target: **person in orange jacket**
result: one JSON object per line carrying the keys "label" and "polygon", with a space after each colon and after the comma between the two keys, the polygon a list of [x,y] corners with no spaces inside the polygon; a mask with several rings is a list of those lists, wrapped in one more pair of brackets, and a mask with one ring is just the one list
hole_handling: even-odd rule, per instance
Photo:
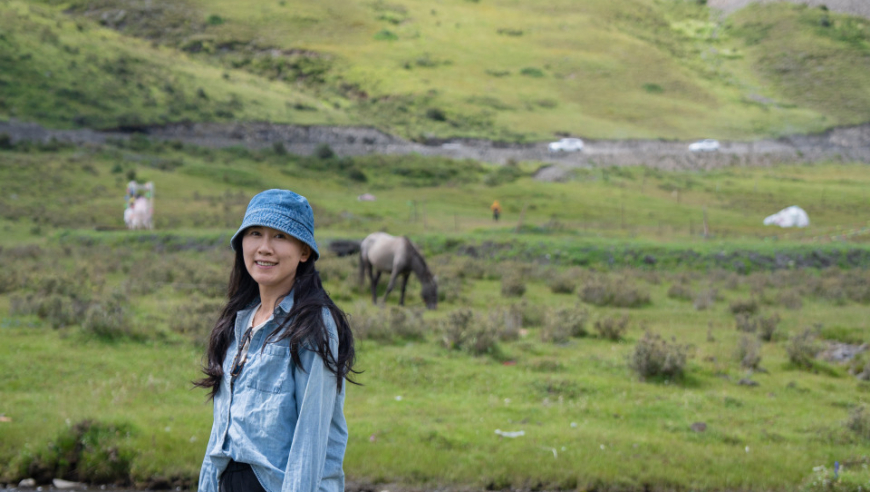
{"label": "person in orange jacket", "polygon": [[491,206],[490,208],[491,208],[493,215],[493,219],[494,221],[498,221],[502,210],[498,200],[495,200]]}

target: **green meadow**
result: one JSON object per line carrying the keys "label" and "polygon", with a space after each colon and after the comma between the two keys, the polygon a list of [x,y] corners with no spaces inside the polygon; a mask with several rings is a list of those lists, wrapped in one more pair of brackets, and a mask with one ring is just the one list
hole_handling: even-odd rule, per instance
{"label": "green meadow", "polygon": [[[135,134],[129,139],[88,146],[0,140],[0,485],[32,477],[44,486],[54,478],[155,489],[194,488],[211,424],[211,406],[190,383],[199,376],[205,340],[221,307],[232,257],[227,243],[253,194],[277,186],[307,195],[313,205],[322,259],[317,263],[328,292],[349,315],[357,342],[359,384],[347,386],[346,413],[351,434],[344,467],[351,487],[362,490],[841,491],[870,490],[870,356],[866,351],[837,362],[831,355],[870,343],[867,309],[870,302],[870,173],[865,163],[823,163],[666,172],[649,166],[576,169],[558,184],[533,179],[543,162],[509,162],[503,166],[437,157],[375,155],[341,158],[322,145],[312,156],[289,155],[284,147],[209,149]],[[567,135],[605,139],[759,139],[865,123],[870,105],[870,20],[792,4],[754,4],[726,16],[695,0],[442,0],[425,3],[413,0],[148,0],[0,0],[0,121],[38,122],[48,127],[135,130],[166,123],[257,121],[301,125],[371,126],[414,141],[457,136],[526,143]],[[357,259],[329,252],[333,239],[359,240],[376,230],[409,236],[419,246],[438,282],[439,309],[426,312],[413,276],[403,309],[395,292],[377,306],[359,282]],[[124,189],[130,180],[155,182],[155,231],[126,231],[122,218]],[[812,225],[798,230],[765,228],[764,217],[792,204],[806,209]],[[494,199],[504,207],[499,222],[490,215]]]}
{"label": "green meadow", "polygon": [[[348,385],[346,411],[351,435],[344,467],[350,481],[374,487],[567,490],[867,490],[870,435],[870,361],[866,353],[841,364],[819,354],[833,342],[857,346],[870,340],[866,312],[870,298],[864,213],[870,173],[863,164],[836,164],[667,172],[642,167],[580,170],[564,184],[531,179],[538,163],[503,166],[420,156],[301,157],[274,150],[210,149],[136,138],[89,149],[22,143],[0,152],[0,372],[0,484],[32,476],[43,482],[57,476],[96,483],[194,487],[211,423],[211,406],[189,383],[198,376],[204,342],[221,302],[231,258],[227,242],[252,195],[267,187],[287,187],[305,194],[313,203],[323,257],[318,266],[332,296],[350,315],[358,346],[359,386]],[[425,312],[416,279],[410,281],[406,308],[399,308],[395,291],[383,306],[372,306],[368,290],[359,286],[356,258],[329,254],[332,239],[359,239],[376,230],[408,235],[419,244],[439,284],[439,309]],[[122,191],[131,178],[156,182],[156,231],[124,231]],[[793,203],[806,208],[813,224],[799,231],[775,230],[760,225],[764,216]],[[775,271],[747,254],[784,255],[797,263]],[[801,258],[828,258],[827,268],[798,268]],[[505,208],[501,221],[493,222],[488,205],[497,198]],[[356,201],[362,192],[376,195],[375,202]],[[717,254],[736,259],[717,263]],[[842,466],[834,480],[833,462]]]}
{"label": "green meadow", "polygon": [[746,139],[820,131],[834,126],[864,123],[870,106],[870,86],[867,81],[870,20],[787,3],[747,7],[727,17],[695,0],[548,0],[530,3],[511,0],[448,0],[434,5],[410,0],[344,1],[260,0],[249,2],[222,0],[156,0],[146,3],[129,0],[2,0],[0,8],[0,117],[33,120],[57,127],[132,128],[169,122],[255,120],[302,124],[349,124],[373,126],[411,139],[463,136],[515,141],[544,140],[563,133],[592,138],[697,138]]}

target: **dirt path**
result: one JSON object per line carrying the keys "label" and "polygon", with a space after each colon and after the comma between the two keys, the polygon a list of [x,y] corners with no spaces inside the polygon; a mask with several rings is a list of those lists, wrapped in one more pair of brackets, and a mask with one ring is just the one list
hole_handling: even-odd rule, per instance
{"label": "dirt path", "polygon": [[[805,4],[814,7],[819,7],[823,5],[832,11],[838,12],[870,18],[870,2],[867,0],[784,0],[793,3]],[[781,0],[709,0],[708,4],[710,7],[722,10],[728,13],[741,9],[750,3],[768,3]]]}
{"label": "dirt path", "polygon": [[[720,151],[704,153],[688,152],[688,142],[655,140],[587,140],[583,151],[569,154],[550,154],[546,142],[519,144],[470,139],[433,140],[425,143],[407,141],[372,128],[297,126],[266,123],[189,123],[139,129],[151,139],[170,140],[214,148],[244,146],[253,149],[270,148],[279,141],[291,153],[310,156],[320,144],[328,144],[340,157],[375,153],[437,155],[460,159],[466,158],[501,164],[511,161],[535,161],[552,164],[541,169],[537,177],[543,180],[563,179],[571,168],[584,167],[644,165],[667,170],[686,169],[709,169],[735,165],[746,166],[767,166],[775,164],[826,161],[859,162],[870,163],[870,124],[833,129],[821,134],[801,135],[752,142],[722,141]],[[13,121],[0,122],[0,135],[8,134],[13,142],[25,140],[47,142],[53,138],[81,145],[102,144],[111,139],[128,139],[132,134],[118,131],[100,132],[88,129],[74,130],[52,130],[33,123]]]}

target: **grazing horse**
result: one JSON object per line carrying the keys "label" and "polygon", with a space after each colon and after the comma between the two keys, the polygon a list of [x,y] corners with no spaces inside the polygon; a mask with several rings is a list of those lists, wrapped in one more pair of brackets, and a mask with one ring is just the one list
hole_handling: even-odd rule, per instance
{"label": "grazing horse", "polygon": [[398,276],[402,275],[401,294],[399,304],[403,305],[408,278],[412,271],[416,274],[422,285],[422,297],[428,309],[435,309],[437,305],[437,286],[434,278],[421,254],[408,238],[403,236],[399,237],[380,232],[370,234],[360,244],[360,283],[363,284],[365,273],[368,272],[371,283],[373,303],[377,304],[377,285],[383,272],[390,272],[390,280],[383,298],[385,303],[387,296],[394,287]]}

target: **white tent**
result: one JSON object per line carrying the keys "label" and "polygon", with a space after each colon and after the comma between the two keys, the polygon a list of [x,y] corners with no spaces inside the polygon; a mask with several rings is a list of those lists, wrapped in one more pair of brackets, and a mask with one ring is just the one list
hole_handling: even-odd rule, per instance
{"label": "white tent", "polygon": [[810,223],[808,215],[803,209],[797,206],[790,206],[774,214],[767,217],[763,220],[764,225],[776,225],[782,227],[806,227]]}

